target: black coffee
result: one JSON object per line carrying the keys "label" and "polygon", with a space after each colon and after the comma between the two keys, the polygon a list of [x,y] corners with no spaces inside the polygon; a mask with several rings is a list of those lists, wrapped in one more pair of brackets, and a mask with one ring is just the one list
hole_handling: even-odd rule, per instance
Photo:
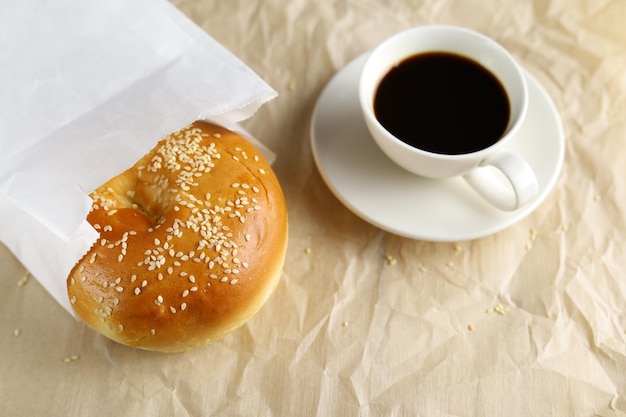
{"label": "black coffee", "polygon": [[510,111],[509,101],[505,89],[497,78],[486,69],[473,60],[454,54],[442,52],[432,52],[420,54],[407,58],[389,71],[379,84],[374,101],[375,114],[380,123],[392,134],[413,147],[441,154],[462,154],[481,150],[497,142],[503,134],[509,121]]}

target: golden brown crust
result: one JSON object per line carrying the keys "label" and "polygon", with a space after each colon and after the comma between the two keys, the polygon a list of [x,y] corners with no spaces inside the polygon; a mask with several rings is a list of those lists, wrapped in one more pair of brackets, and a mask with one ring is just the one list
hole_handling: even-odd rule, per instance
{"label": "golden brown crust", "polygon": [[94,204],[87,220],[100,232],[100,239],[75,267],[67,279],[68,293],[75,312],[91,327],[110,338],[124,344],[150,350],[175,352],[195,348],[217,339],[241,325],[261,308],[277,284],[283,265],[287,241],[287,216],[284,198],[279,183],[270,167],[255,147],[235,133],[221,127],[204,122],[196,122],[160,141],[154,149],[127,171],[112,179],[91,194]]}

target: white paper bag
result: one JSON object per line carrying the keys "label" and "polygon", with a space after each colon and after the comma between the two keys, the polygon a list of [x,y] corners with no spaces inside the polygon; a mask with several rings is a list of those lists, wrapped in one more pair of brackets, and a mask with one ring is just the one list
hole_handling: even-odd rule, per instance
{"label": "white paper bag", "polygon": [[91,203],[87,194],[110,178],[129,167],[166,135],[198,119],[210,120],[238,130],[237,122],[251,116],[259,106],[278,95],[246,66],[167,2],[160,0],[108,0],[104,2],[10,0],[4,2],[0,14],[0,184],[0,238],[61,305],[71,312],[65,289],[65,279],[71,269],[97,238],[97,233],[85,220]]}

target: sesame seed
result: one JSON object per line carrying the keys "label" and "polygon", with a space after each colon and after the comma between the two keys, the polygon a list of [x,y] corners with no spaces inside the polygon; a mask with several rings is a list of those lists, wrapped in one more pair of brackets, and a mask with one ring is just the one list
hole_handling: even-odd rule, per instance
{"label": "sesame seed", "polygon": [[188,296],[189,294],[189,290],[184,290],[182,294],[183,299],[184,298]]}
{"label": "sesame seed", "polygon": [[169,307],[169,308],[171,312],[171,313],[175,314],[176,312],[176,308],[175,308],[172,306]]}
{"label": "sesame seed", "polygon": [[143,280],[141,284],[141,286],[142,288],[147,286],[148,283],[147,280]]}
{"label": "sesame seed", "polygon": [[141,293],[141,289],[138,287],[137,286],[134,290],[135,295],[139,295]]}
{"label": "sesame seed", "polygon": [[119,286],[117,288],[116,286],[116,291],[119,292],[123,292],[124,288],[123,290],[123,287]]}
{"label": "sesame seed", "polygon": [[153,337],[156,333],[155,329],[151,329],[150,332]]}
{"label": "sesame seed", "polygon": [[187,304],[186,303],[182,303],[180,307],[181,311],[182,311],[186,310],[187,306]]}
{"label": "sesame seed", "polygon": [[238,283],[238,279],[234,278],[236,279],[232,279],[230,282],[231,285],[234,285]]}
{"label": "sesame seed", "polygon": [[13,333],[15,337],[19,337],[21,333],[21,330],[19,328],[15,328],[17,329],[14,329]]}
{"label": "sesame seed", "polygon": [[189,290],[189,291],[194,292],[196,292],[198,289],[198,287],[194,286],[193,288],[192,286]]}

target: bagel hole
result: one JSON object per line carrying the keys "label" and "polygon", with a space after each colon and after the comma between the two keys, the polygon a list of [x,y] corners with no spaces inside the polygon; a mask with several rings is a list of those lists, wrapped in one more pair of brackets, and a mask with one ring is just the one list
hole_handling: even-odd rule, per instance
{"label": "bagel hole", "polygon": [[149,219],[153,226],[160,224],[164,221],[164,217],[165,209],[169,203],[168,199],[163,196],[162,189],[151,186],[145,187],[138,185],[133,192],[127,194],[127,202],[128,206],[140,211],[143,215]]}

